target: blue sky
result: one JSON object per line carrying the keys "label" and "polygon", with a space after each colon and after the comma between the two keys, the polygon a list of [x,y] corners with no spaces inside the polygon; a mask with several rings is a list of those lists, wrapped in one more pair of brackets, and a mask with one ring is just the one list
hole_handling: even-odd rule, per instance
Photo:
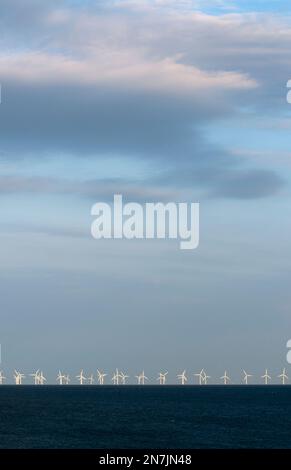
{"label": "blue sky", "polygon": [[[289,13],[290,11],[290,6],[288,0],[257,0],[253,1],[245,0],[222,0],[212,1],[206,2],[201,1],[200,6],[204,11],[208,11],[210,13],[220,13],[223,11],[255,12],[271,12],[276,13],[280,12]],[[203,4],[203,2],[205,6],[203,9]]]}
{"label": "blue sky", "polygon": [[[289,337],[291,297],[290,292],[290,147],[291,109],[286,100],[286,84],[290,76],[291,21],[286,1],[233,2],[219,1],[141,1],[99,2],[16,0],[0,0],[1,15],[0,62],[2,101],[0,108],[0,191],[1,231],[0,272],[2,365],[5,370],[43,368],[51,379],[60,367],[72,374],[82,367],[86,370],[124,368],[132,375],[144,368],[151,374],[164,367],[172,371],[172,380],[180,368],[192,371],[206,367],[212,377],[219,376],[227,367],[238,380],[242,366],[258,374],[267,366],[274,371],[285,365],[285,344]],[[149,200],[168,201],[183,200],[200,202],[201,218],[200,248],[190,253],[178,251],[176,242],[158,241],[97,241],[90,238],[91,206],[98,201],[109,201],[120,191],[127,200],[142,202]]]}

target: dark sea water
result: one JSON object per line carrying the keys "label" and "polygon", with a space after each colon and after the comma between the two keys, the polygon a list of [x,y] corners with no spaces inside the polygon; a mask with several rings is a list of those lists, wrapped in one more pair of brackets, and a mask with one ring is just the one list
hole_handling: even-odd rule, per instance
{"label": "dark sea water", "polygon": [[291,448],[291,387],[287,386],[162,386],[70,386],[1,386],[0,391],[0,448],[125,448],[178,448]]}

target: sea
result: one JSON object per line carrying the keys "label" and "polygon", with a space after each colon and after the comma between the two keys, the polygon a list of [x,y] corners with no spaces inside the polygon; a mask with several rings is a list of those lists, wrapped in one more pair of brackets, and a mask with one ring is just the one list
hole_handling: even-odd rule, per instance
{"label": "sea", "polygon": [[194,449],[291,448],[291,386],[167,386],[45,386],[12,386],[6,385],[0,387],[0,448],[5,449],[144,449]]}

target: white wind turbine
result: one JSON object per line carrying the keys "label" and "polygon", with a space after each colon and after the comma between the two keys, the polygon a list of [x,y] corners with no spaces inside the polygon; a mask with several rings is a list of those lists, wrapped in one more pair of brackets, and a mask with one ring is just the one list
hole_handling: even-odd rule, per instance
{"label": "white wind turbine", "polygon": [[40,373],[39,379],[39,383],[40,385],[44,385],[44,384],[47,380],[44,375],[42,370]]}
{"label": "white wind turbine", "polygon": [[177,375],[178,380],[182,381],[181,382],[181,385],[185,385],[188,379],[187,380],[186,371],[185,369],[182,373]]}
{"label": "white wind turbine", "polygon": [[158,377],[157,380],[158,380],[160,385],[165,385],[166,381],[166,377],[168,373],[169,372],[162,373],[160,372]]}
{"label": "white wind turbine", "polygon": [[243,377],[243,382],[245,382],[245,385],[248,385],[248,378],[252,377],[254,375],[249,374],[244,370],[243,369],[244,379]]}
{"label": "white wind turbine", "polygon": [[34,385],[39,385],[40,383],[40,377],[39,370],[38,370],[34,373],[30,374],[31,378],[32,376],[34,380]]}
{"label": "white wind turbine", "polygon": [[119,383],[119,381],[118,376],[115,372],[111,379],[112,380],[114,385],[118,385]]}
{"label": "white wind turbine", "polygon": [[269,374],[268,375],[268,371],[266,368],[265,373],[265,374],[260,377],[264,379],[264,384],[267,385],[269,380],[271,380],[271,378]]}
{"label": "white wind turbine", "polygon": [[112,380],[114,385],[119,385],[120,383],[120,378],[122,381],[122,376],[119,372],[117,368],[116,370],[111,380]]}
{"label": "white wind turbine", "polygon": [[5,379],[6,381],[6,376],[5,378],[2,371],[0,371],[0,385],[3,385],[4,381]]}
{"label": "white wind turbine", "polygon": [[286,370],[285,367],[280,375],[277,376],[282,379],[282,384],[285,385],[285,381],[288,380],[288,376],[286,374]]}
{"label": "white wind turbine", "polygon": [[145,385],[145,380],[149,380],[148,379],[145,375],[144,371],[142,371],[142,373],[136,376],[134,377],[136,377],[138,381],[138,385]]}
{"label": "white wind turbine", "polygon": [[205,386],[206,384],[207,386],[207,380],[211,378],[211,376],[209,376],[204,372],[206,371],[204,371],[202,379]]}
{"label": "white wind turbine", "polygon": [[222,380],[223,380],[224,385],[226,385],[231,382],[231,380],[229,376],[228,378],[227,371],[225,371],[223,376],[219,378]]}
{"label": "white wind turbine", "polygon": [[205,373],[203,368],[199,373],[195,373],[194,376],[197,376],[199,379],[199,385],[202,385],[204,375]]}
{"label": "white wind turbine", "polygon": [[59,382],[59,385],[63,385],[65,380],[66,376],[62,374],[60,370],[59,370],[57,378],[57,382]]}
{"label": "white wind turbine", "polygon": [[69,374],[68,374],[64,376],[64,383],[65,385],[69,385],[70,379],[70,378]]}
{"label": "white wind turbine", "polygon": [[94,383],[94,377],[92,373],[88,378],[88,381],[90,385],[93,385]]}
{"label": "white wind turbine", "polygon": [[15,384],[18,385],[22,385],[22,381],[25,377],[25,375],[21,373],[16,370],[14,372],[14,376]]}
{"label": "white wind turbine", "polygon": [[104,380],[107,375],[107,374],[102,372],[97,369],[97,374],[98,380],[97,378],[99,385],[104,385]]}
{"label": "white wind turbine", "polygon": [[83,385],[87,379],[86,378],[83,373],[83,369],[79,372],[81,373],[77,376],[76,377],[80,383],[80,385]]}
{"label": "white wind turbine", "polygon": [[129,378],[129,375],[127,375],[122,372],[120,372],[121,377],[122,385],[125,385],[126,383],[126,379]]}

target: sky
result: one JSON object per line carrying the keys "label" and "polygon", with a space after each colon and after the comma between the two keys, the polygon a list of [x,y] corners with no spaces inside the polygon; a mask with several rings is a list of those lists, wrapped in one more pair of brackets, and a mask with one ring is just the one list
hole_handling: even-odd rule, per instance
{"label": "sky", "polygon": [[[190,376],[204,367],[214,382],[227,369],[235,381],[240,381],[242,367],[259,377],[267,366],[274,376],[286,366],[286,342],[291,337],[290,246],[291,155],[290,150],[291,108],[286,99],[286,85],[291,76],[291,17],[287,1],[206,1],[178,0],[78,1],[0,0],[0,79],[2,91],[0,110],[0,301],[2,368],[8,375],[15,367],[27,374],[41,367],[51,382],[60,368],[74,376],[82,368],[89,374],[98,368],[111,372],[117,367],[128,372],[131,378],[143,369],[153,378],[159,370],[169,370],[170,381],[185,368]],[[95,240],[90,236],[92,204],[100,201],[111,202],[117,192],[130,202],[183,201],[200,203],[200,244],[197,250],[179,251],[177,241],[157,240]]]}

